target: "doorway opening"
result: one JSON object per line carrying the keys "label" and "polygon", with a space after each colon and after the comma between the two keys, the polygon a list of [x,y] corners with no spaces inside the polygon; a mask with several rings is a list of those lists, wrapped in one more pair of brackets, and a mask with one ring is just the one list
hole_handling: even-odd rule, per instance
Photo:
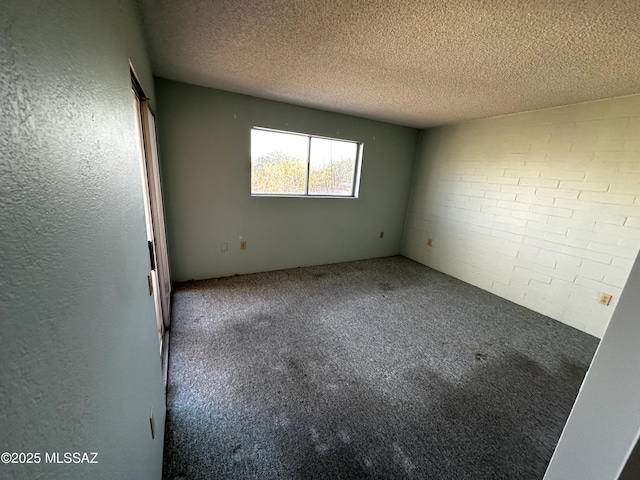
{"label": "doorway opening", "polygon": [[140,151],[141,177],[144,197],[147,240],[147,244],[149,252],[149,271],[148,278],[149,294],[154,297],[158,337],[161,355],[166,356],[166,333],[170,325],[171,289],[163,205],[158,156],[156,133],[155,116],[144,93],[133,68],[130,63],[133,100],[137,126],[137,135]]}

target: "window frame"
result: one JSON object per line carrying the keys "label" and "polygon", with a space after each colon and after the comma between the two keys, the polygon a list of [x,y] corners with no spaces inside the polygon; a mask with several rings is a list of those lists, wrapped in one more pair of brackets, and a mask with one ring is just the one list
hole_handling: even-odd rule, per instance
{"label": "window frame", "polygon": [[[286,193],[254,193],[250,183],[250,197],[298,198],[319,198],[342,199],[358,199],[359,192],[364,145],[361,141],[310,134],[258,126],[253,126],[250,130],[250,136],[251,136],[254,130],[306,137],[308,139],[307,146],[306,171],[305,193],[298,194]],[[309,181],[311,173],[311,143],[313,138],[317,139],[334,141],[355,144],[356,148],[356,155],[351,187],[351,195],[337,195],[317,194],[309,193]],[[250,137],[250,172],[253,173],[252,139]]]}

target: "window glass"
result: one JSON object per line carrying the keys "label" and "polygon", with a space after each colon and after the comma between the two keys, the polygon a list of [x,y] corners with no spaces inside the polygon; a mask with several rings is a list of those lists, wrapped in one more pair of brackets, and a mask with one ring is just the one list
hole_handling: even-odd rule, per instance
{"label": "window glass", "polygon": [[352,141],[333,139],[295,133],[253,128],[251,132],[251,195],[284,196],[308,196],[357,197],[357,183],[359,165],[362,149],[362,145]]}
{"label": "window glass", "polygon": [[311,138],[309,174],[309,195],[353,196],[353,186],[357,155],[357,144],[354,143],[321,138]]}
{"label": "window glass", "polygon": [[253,129],[251,136],[252,171],[251,179],[252,193],[259,194],[277,194],[304,195],[307,190],[307,161],[309,146],[309,137],[300,135]]}

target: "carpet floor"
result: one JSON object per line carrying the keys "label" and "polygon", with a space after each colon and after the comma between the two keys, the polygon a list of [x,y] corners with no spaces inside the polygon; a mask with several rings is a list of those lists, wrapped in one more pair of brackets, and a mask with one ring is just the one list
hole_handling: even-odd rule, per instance
{"label": "carpet floor", "polygon": [[182,283],[176,287],[173,299],[164,466],[164,479],[435,479],[542,479],[598,342],[596,338],[398,255],[394,257]]}

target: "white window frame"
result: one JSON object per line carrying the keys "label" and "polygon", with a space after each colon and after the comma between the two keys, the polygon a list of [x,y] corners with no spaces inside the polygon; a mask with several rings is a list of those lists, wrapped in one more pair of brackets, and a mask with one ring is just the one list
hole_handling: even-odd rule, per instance
{"label": "white window frame", "polygon": [[[357,199],[359,194],[362,163],[364,144],[358,141],[303,133],[269,128],[256,126],[253,126],[250,133],[255,130],[307,137],[309,140],[308,142],[306,178],[306,193],[296,194],[287,193],[283,194],[271,193],[257,193],[251,192],[251,197],[281,197],[304,198],[321,198],[344,199]],[[309,193],[309,181],[311,161],[311,140],[315,138],[355,144],[357,149],[356,152],[356,162],[353,175],[351,195],[335,195],[317,194]],[[250,151],[250,166],[252,172],[253,170],[253,159]]]}

